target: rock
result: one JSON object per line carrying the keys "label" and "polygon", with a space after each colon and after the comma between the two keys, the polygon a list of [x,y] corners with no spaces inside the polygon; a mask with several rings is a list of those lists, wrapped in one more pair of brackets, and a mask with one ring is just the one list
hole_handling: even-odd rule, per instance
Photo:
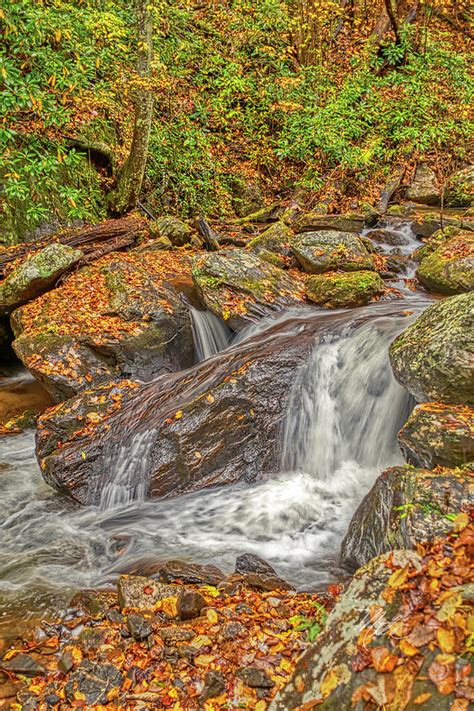
{"label": "rock", "polygon": [[435,173],[429,166],[422,164],[417,167],[412,184],[406,192],[406,198],[411,201],[420,204],[435,206],[440,204],[440,190]]}
{"label": "rock", "polygon": [[435,232],[425,241],[424,245],[417,250],[413,255],[418,261],[431,254],[451,238],[463,233],[461,228],[452,226],[448,226],[443,229],[440,229]]}
{"label": "rock", "polygon": [[277,267],[284,269],[296,266],[298,265],[292,253],[291,244],[293,233],[291,229],[281,221],[274,224],[248,243],[248,248],[262,259]]}
{"label": "rock", "polygon": [[166,236],[162,236],[152,240],[148,240],[134,250],[134,252],[138,254],[143,253],[147,253],[155,251],[159,251],[163,250],[168,251],[173,249],[173,245],[170,239]]}
{"label": "rock", "polygon": [[[129,377],[147,381],[162,373],[187,367],[194,361],[194,346],[189,311],[181,296],[185,284],[192,290],[190,264],[184,255],[161,251],[137,253],[133,252],[107,255],[71,275],[58,287],[15,311],[11,319],[16,339],[13,344],[16,354],[56,401],[66,399],[96,384]],[[177,270],[181,274],[179,284],[176,278]]]}
{"label": "rock", "polygon": [[268,689],[272,688],[275,684],[265,671],[253,666],[239,668],[236,672],[236,676],[242,680],[247,687],[254,688]]}
{"label": "rock", "polygon": [[443,229],[456,227],[464,231],[474,231],[474,221],[468,217],[458,218],[449,218],[436,212],[428,212],[414,215],[411,225],[411,229],[417,237],[426,238],[430,237],[439,230]]}
{"label": "rock", "polygon": [[87,627],[82,630],[78,636],[78,646],[86,653],[93,651],[104,645],[117,635],[114,629],[107,626],[99,626],[97,627]]}
{"label": "rock", "polygon": [[94,619],[103,619],[110,607],[116,603],[116,595],[114,592],[91,590],[81,590],[73,596],[68,606],[85,615]]}
{"label": "rock", "polygon": [[232,180],[232,203],[235,213],[240,217],[246,217],[258,211],[264,207],[264,201],[262,193],[259,187],[255,183],[247,182],[237,177]]}
{"label": "rock", "polygon": [[375,296],[383,293],[385,289],[383,281],[377,273],[368,271],[360,271],[348,273],[340,272],[331,272],[312,276],[307,280],[306,293],[309,299],[318,304],[331,308],[352,307],[365,305]]}
{"label": "rock", "polygon": [[66,674],[72,670],[75,664],[74,656],[71,649],[65,649],[62,654],[58,662],[58,669],[61,673]]}
{"label": "rock", "polygon": [[256,573],[247,573],[244,577],[244,583],[249,586],[262,590],[270,591],[287,590],[294,590],[294,587],[289,583],[283,579],[275,575]]}
{"label": "rock", "polygon": [[428,255],[422,258],[417,271],[417,277],[425,286],[434,291],[446,294],[455,294],[474,290],[474,233],[468,232],[463,232],[442,243],[442,244]]}
{"label": "rock", "polygon": [[304,214],[298,221],[295,226],[296,233],[307,232],[332,231],[334,230],[348,233],[360,234],[364,228],[365,220],[364,215],[351,214],[341,215],[323,215],[317,210]]}
{"label": "rock", "polygon": [[76,671],[72,673],[65,687],[66,698],[72,703],[77,699],[76,694],[79,692],[84,703],[90,706],[98,704],[104,705],[108,703],[110,694],[116,688],[121,686],[122,680],[122,675],[117,668],[110,664],[101,664],[92,662],[88,660],[84,660],[79,666]]}
{"label": "rock", "polygon": [[151,621],[142,614],[136,613],[132,613],[127,616],[127,627],[130,634],[136,641],[140,642],[148,638],[153,633],[153,627]]}
{"label": "rock", "polygon": [[184,588],[180,591],[177,602],[178,616],[180,620],[188,620],[199,616],[201,611],[207,604],[206,600],[201,594],[195,591]]}
{"label": "rock", "polygon": [[4,659],[0,661],[0,671],[5,671],[9,674],[21,675],[29,677],[46,676],[47,671],[43,665],[37,662],[34,658],[27,654],[21,652],[7,660]]}
{"label": "rock", "polygon": [[246,553],[238,556],[236,560],[235,568],[235,572],[241,575],[245,575],[250,573],[254,573],[262,575],[267,575],[276,576],[277,574],[271,565],[257,555],[250,553]]}
{"label": "rock", "polygon": [[446,182],[445,197],[445,204],[449,207],[470,207],[474,205],[474,165],[471,165],[451,175]]}
{"label": "rock", "polygon": [[193,260],[192,273],[194,282],[202,300],[208,309],[221,318],[234,330],[240,330],[258,317],[279,309],[300,303],[303,298],[303,288],[301,282],[250,253],[239,250],[223,250],[223,251],[196,256]]}
{"label": "rock", "polygon": [[209,699],[214,698],[224,693],[226,686],[224,675],[220,671],[212,670],[207,672],[204,679],[204,687],[200,699],[201,703],[203,703]]}
{"label": "rock", "polygon": [[160,566],[158,572],[158,576],[161,581],[168,583],[177,580],[190,584],[206,585],[210,585],[214,586],[220,583],[226,577],[220,569],[212,565],[203,565],[177,560],[170,560]]}
{"label": "rock", "polygon": [[168,239],[174,247],[178,247],[183,246],[189,243],[193,234],[193,231],[191,227],[181,220],[172,216],[165,216],[157,219],[149,224],[150,236]]}
{"label": "rock", "polygon": [[59,277],[74,266],[83,257],[83,252],[59,243],[53,243],[30,256],[8,275],[0,285],[0,315],[7,315],[17,307],[38,296],[53,286]]}
{"label": "rock", "polygon": [[310,232],[296,235],[292,244],[294,253],[305,271],[315,274],[336,270],[350,271],[369,270],[375,269],[373,258],[367,251],[362,241],[354,235],[348,232],[341,232],[333,230],[322,230],[318,232]]}
{"label": "rock", "polygon": [[390,348],[390,358],[393,371],[397,380],[409,390],[419,402],[428,401],[440,401],[449,404],[459,404],[474,405],[474,383],[472,362],[474,347],[473,325],[474,321],[474,296],[472,292],[446,299],[427,308],[418,319],[393,342]]}
{"label": "rock", "polygon": [[117,581],[118,601],[121,609],[134,609],[145,610],[153,608],[160,601],[167,598],[177,597],[180,591],[180,587],[176,585],[167,585],[152,579],[139,576],[121,575]]}
{"label": "rock", "polygon": [[454,517],[467,507],[472,493],[469,473],[446,469],[434,472],[405,466],[390,468],[381,474],[372,488],[362,501],[353,517],[341,547],[341,564],[350,571],[367,563],[371,558],[391,550],[404,548],[408,549],[413,548],[421,541],[429,541],[452,530]]}
{"label": "rock", "polygon": [[240,622],[236,621],[227,623],[222,627],[222,635],[225,640],[233,640],[237,638],[246,634],[246,628]]}
{"label": "rock", "polygon": [[157,630],[157,634],[166,642],[186,642],[194,638],[195,634],[193,630],[188,628],[180,627],[177,625],[169,625],[171,626],[159,627]]}
{"label": "rock", "polygon": [[252,224],[267,224],[275,222],[281,219],[285,212],[285,208],[279,204],[275,204],[270,206],[262,208],[255,212],[253,212],[238,220],[238,224],[246,225],[250,226]]}
{"label": "rock", "polygon": [[405,460],[411,465],[432,469],[438,466],[445,467],[457,467],[474,460],[474,409],[466,406],[444,405],[437,403],[424,403],[415,408],[398,435],[399,443]]}

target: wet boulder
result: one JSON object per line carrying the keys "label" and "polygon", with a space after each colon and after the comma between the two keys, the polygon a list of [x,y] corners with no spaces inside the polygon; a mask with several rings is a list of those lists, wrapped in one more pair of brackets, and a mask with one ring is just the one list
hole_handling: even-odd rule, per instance
{"label": "wet boulder", "polygon": [[157,573],[160,580],[167,583],[177,580],[189,584],[210,585],[215,586],[224,580],[226,576],[220,569],[213,565],[204,565],[178,560],[169,560],[159,566]]}
{"label": "wet boulder", "polygon": [[436,400],[447,403],[474,405],[473,355],[474,351],[474,295],[473,292],[447,298],[428,307],[418,319],[393,342],[390,348],[390,358],[393,371],[397,380],[409,390],[419,402]]}
{"label": "wet boulder", "polygon": [[52,287],[59,277],[73,267],[83,257],[83,251],[58,243],[53,243],[28,257],[9,273],[0,285],[0,315],[6,315],[19,306],[38,296]]}
{"label": "wet boulder", "polygon": [[412,184],[408,189],[406,193],[406,198],[411,201],[420,204],[432,206],[439,205],[441,193],[435,173],[429,166],[422,164],[417,167]]}
{"label": "wet boulder", "polygon": [[178,247],[184,246],[190,242],[193,234],[193,229],[185,222],[173,216],[163,216],[155,220],[149,224],[149,228],[151,236],[160,239],[158,249],[167,249],[166,244],[167,239],[173,246]]}
{"label": "wet boulder", "polygon": [[238,331],[261,316],[267,315],[272,311],[301,303],[304,297],[303,283],[295,276],[291,276],[248,251],[230,249],[194,257],[192,269],[193,279],[200,296],[207,308],[226,322],[232,330]]}
{"label": "wet boulder", "polygon": [[331,215],[321,214],[320,210],[307,213],[300,217],[295,226],[295,231],[299,233],[302,232],[315,232],[323,230],[333,230],[358,234],[362,232],[365,223],[365,219],[364,215],[352,214]]}
{"label": "wet boulder", "polygon": [[119,577],[117,584],[118,600],[121,609],[132,609],[147,610],[151,609],[159,602],[165,599],[172,598],[177,598],[181,590],[180,586],[164,584],[153,579],[142,576],[123,575]]}
{"label": "wet boulder", "polygon": [[336,270],[348,271],[371,270],[375,269],[373,256],[369,254],[361,239],[351,233],[332,230],[321,230],[317,232],[309,232],[296,235],[292,243],[293,251],[304,270],[310,273],[315,274]]}
{"label": "wet boulder", "polygon": [[292,253],[291,244],[293,233],[291,229],[280,220],[267,229],[261,234],[249,242],[248,248],[262,259],[282,269],[297,266],[297,263]]}
{"label": "wet boulder", "polygon": [[417,271],[418,278],[428,289],[445,294],[455,294],[474,290],[474,232],[462,232],[442,243],[430,253],[422,258]]}
{"label": "wet boulder", "polygon": [[[147,381],[162,373],[187,367],[194,359],[193,335],[188,309],[181,296],[184,287],[192,288],[189,263],[184,255],[154,251],[137,253],[133,251],[125,254],[109,254],[68,276],[60,286],[15,311],[11,318],[15,339],[13,346],[18,357],[57,402],[97,384],[129,377]],[[181,282],[177,283],[176,272],[181,273]]]}
{"label": "wet boulder", "polygon": [[453,174],[448,178],[446,185],[445,198],[445,202],[448,207],[470,207],[474,205],[474,165],[471,165]]}
{"label": "wet boulder", "polygon": [[474,460],[474,409],[466,406],[445,405],[436,403],[424,403],[416,407],[398,435],[400,447],[406,461],[411,465],[432,469],[438,466],[447,467],[458,467]]}
{"label": "wet boulder", "polygon": [[358,271],[356,272],[330,272],[312,276],[307,280],[306,291],[307,297],[312,301],[320,305],[331,308],[364,306],[374,297],[383,293],[385,289],[382,279],[376,272],[366,271]]}
{"label": "wet boulder", "polygon": [[372,488],[362,501],[353,517],[341,547],[341,564],[350,571],[367,563],[370,559],[382,553],[399,548],[415,548],[417,544],[446,534],[453,529],[453,519],[467,507],[474,492],[472,488],[472,479],[469,472],[460,470],[443,469],[432,471],[404,466],[390,468],[381,474]]}

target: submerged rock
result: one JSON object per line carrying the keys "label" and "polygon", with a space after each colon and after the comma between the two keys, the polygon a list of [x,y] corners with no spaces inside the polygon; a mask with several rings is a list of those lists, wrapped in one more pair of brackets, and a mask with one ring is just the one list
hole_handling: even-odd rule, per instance
{"label": "submerged rock", "polygon": [[427,256],[423,256],[417,271],[417,275],[420,281],[431,290],[446,294],[455,294],[474,290],[474,233],[468,232],[461,233],[444,242]]}
{"label": "submerged rock", "polygon": [[369,270],[375,270],[374,259],[368,252],[361,239],[351,233],[332,230],[323,230],[316,232],[310,232],[297,235],[292,242],[293,251],[305,271],[315,274],[336,270],[350,271]]}
{"label": "submerged rock", "polygon": [[432,305],[405,331],[390,346],[390,358],[393,371],[397,380],[409,390],[419,402],[437,400],[447,403],[474,405],[474,362],[474,293],[470,293],[454,296]]}
{"label": "submerged rock", "polygon": [[398,435],[400,447],[406,461],[415,466],[431,469],[438,466],[447,467],[457,467],[474,460],[474,409],[466,406],[445,405],[438,403],[424,403],[416,407]]}
{"label": "submerged rock", "polygon": [[375,296],[383,293],[385,289],[383,281],[377,273],[368,271],[346,272],[331,272],[324,274],[311,276],[308,280],[306,290],[308,298],[315,303],[332,308],[361,306],[366,304]]}
{"label": "submerged rock", "polygon": [[433,206],[440,204],[440,190],[436,176],[433,170],[427,165],[422,164],[417,167],[412,184],[407,190],[406,195],[407,199],[416,203]]}
{"label": "submerged rock", "polygon": [[192,273],[194,282],[202,300],[209,310],[224,320],[234,330],[240,330],[258,317],[282,308],[300,303],[304,297],[302,283],[295,277],[291,277],[279,269],[249,252],[241,250],[227,250],[200,255],[193,259]]}
{"label": "submerged rock", "polygon": [[10,314],[14,309],[30,300],[35,298],[54,285],[59,277],[74,266],[83,257],[83,251],[58,243],[53,243],[28,257],[16,268],[12,271],[0,285],[0,315]]}
{"label": "submerged rock", "polygon": [[365,564],[372,558],[387,551],[402,548],[415,548],[420,541],[429,541],[437,537],[446,534],[453,529],[453,519],[468,506],[473,493],[472,488],[472,479],[469,473],[458,470],[443,469],[435,472],[406,466],[390,468],[381,474],[372,488],[362,501],[353,517],[341,547],[341,564],[351,571]]}
{"label": "submerged rock", "polygon": [[297,263],[293,255],[291,247],[291,242],[293,234],[292,230],[283,222],[279,221],[267,229],[261,234],[249,242],[248,248],[262,259],[282,269],[297,266]]}
{"label": "submerged rock", "polygon": [[[69,276],[62,285],[15,311],[11,318],[16,337],[13,346],[19,358],[56,401],[68,398],[93,385],[126,377],[149,380],[161,373],[190,366],[194,358],[193,334],[188,309],[181,297],[184,281],[191,289],[190,266],[186,257],[167,252],[136,252],[110,254]],[[177,284],[176,271],[181,271],[181,281]]]}

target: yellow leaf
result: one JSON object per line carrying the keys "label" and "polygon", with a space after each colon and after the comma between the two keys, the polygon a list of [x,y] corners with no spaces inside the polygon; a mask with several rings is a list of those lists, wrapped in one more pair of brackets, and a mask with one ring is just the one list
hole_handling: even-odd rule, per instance
{"label": "yellow leaf", "polygon": [[388,580],[387,585],[393,588],[398,588],[405,584],[408,577],[408,566],[405,566],[405,568],[394,571]]}
{"label": "yellow leaf", "polygon": [[217,623],[218,621],[218,615],[215,609],[208,609],[206,615],[207,619],[213,624]]}
{"label": "yellow leaf", "polygon": [[466,528],[469,522],[469,518],[468,514],[464,512],[457,515],[453,522],[453,528],[455,532],[460,532]]}
{"label": "yellow leaf", "polygon": [[462,597],[458,592],[457,594],[449,598],[445,601],[440,609],[436,615],[436,618],[440,621],[446,621],[452,618],[455,613],[457,608],[462,605]]}
{"label": "yellow leaf", "polygon": [[265,711],[265,710],[267,706],[266,702],[264,700],[260,700],[255,704],[254,709],[256,711]]}
{"label": "yellow leaf", "polygon": [[206,667],[210,665],[216,658],[215,655],[212,655],[207,654],[203,655],[200,655],[194,658],[194,661],[197,666]]}
{"label": "yellow leaf", "polygon": [[429,699],[431,698],[432,694],[428,692],[424,692],[426,693],[421,694],[414,699],[414,704],[415,704],[419,705],[424,703]]}
{"label": "yellow leaf", "polygon": [[206,401],[211,404],[215,402],[215,399],[212,394],[208,394],[206,398]]}
{"label": "yellow leaf", "polygon": [[199,649],[206,646],[210,645],[213,641],[206,635],[198,635],[191,641],[191,645],[196,648]]}
{"label": "yellow leaf", "polygon": [[419,653],[419,649],[415,646],[411,644],[406,640],[403,638],[400,642],[399,646],[401,651],[404,655],[409,656],[409,657],[414,656]]}
{"label": "yellow leaf", "polygon": [[346,664],[342,664],[328,670],[325,674],[320,685],[321,695],[325,698],[342,683],[346,683],[350,680],[351,674]]}
{"label": "yellow leaf", "polygon": [[177,411],[175,415],[175,419],[181,419],[183,416],[183,411],[179,410],[180,411]]}
{"label": "yellow leaf", "polygon": [[455,646],[455,636],[453,630],[444,628],[439,628],[437,631],[437,638],[439,646],[444,653],[450,654],[454,652]]}

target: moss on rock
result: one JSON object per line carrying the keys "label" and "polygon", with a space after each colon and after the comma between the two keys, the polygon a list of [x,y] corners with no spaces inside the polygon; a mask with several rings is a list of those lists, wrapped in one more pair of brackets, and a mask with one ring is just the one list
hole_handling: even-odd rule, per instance
{"label": "moss on rock", "polygon": [[313,302],[330,308],[362,306],[366,304],[375,296],[384,292],[384,283],[377,273],[368,271],[350,272],[352,273],[334,272],[312,276],[307,280],[306,291],[307,297]]}
{"label": "moss on rock", "polygon": [[374,259],[368,252],[361,239],[349,232],[330,230],[319,230],[321,231],[298,234],[292,242],[293,251],[305,271],[315,274],[336,270],[350,271],[369,270],[375,270]]}
{"label": "moss on rock", "polygon": [[429,254],[424,253],[417,271],[418,278],[426,287],[434,291],[447,294],[455,294],[473,290],[474,286],[474,232],[461,232],[446,241],[442,241],[440,245]]}

